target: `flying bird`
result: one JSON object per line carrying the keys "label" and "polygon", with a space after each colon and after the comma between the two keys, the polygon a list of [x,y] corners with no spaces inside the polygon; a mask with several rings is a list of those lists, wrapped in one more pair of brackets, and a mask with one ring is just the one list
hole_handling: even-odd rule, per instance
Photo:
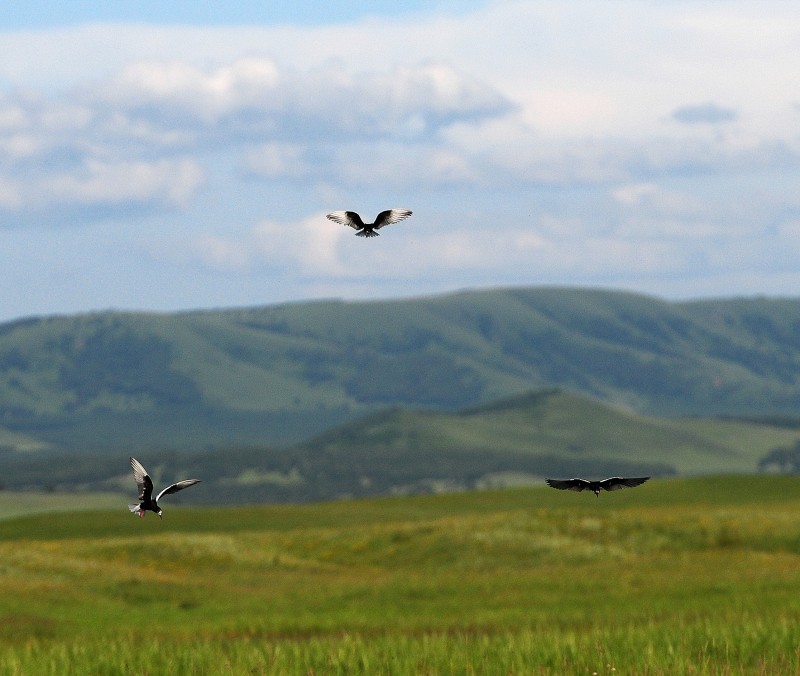
{"label": "flying bird", "polygon": [[341,224],[346,225],[356,230],[356,235],[362,237],[372,237],[380,235],[376,231],[387,225],[396,223],[410,216],[412,211],[405,209],[391,209],[380,212],[376,218],[374,223],[364,223],[358,213],[351,211],[337,211],[327,214],[328,219]]}
{"label": "flying bird", "polygon": [[164,489],[153,499],[152,495],[153,491],[153,483],[151,478],[139,461],[130,456],[130,462],[134,477],[138,487],[139,495],[139,504],[128,505],[131,512],[137,514],[140,518],[144,516],[147,510],[155,512],[161,519],[162,515],[162,511],[158,504],[162,496],[174,493],[200,482],[200,480],[194,479],[180,481],[172,484]]}
{"label": "flying bird", "polygon": [[633,477],[629,478],[621,477],[611,477],[600,481],[590,481],[579,478],[574,478],[566,480],[552,479],[545,479],[546,483],[551,487],[562,490],[570,490],[579,492],[587,489],[593,491],[599,498],[600,490],[613,491],[628,487],[635,487],[640,485],[647,481],[650,477]]}

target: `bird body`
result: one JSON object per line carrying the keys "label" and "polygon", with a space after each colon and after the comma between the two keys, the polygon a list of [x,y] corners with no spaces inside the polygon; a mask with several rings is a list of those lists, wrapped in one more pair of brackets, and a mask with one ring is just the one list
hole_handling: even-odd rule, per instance
{"label": "bird body", "polygon": [[650,477],[611,477],[600,481],[590,481],[579,478],[574,478],[566,480],[552,479],[545,479],[547,485],[560,490],[570,490],[580,492],[587,489],[593,491],[598,498],[601,490],[613,491],[628,487],[635,487],[640,485],[647,481]]}
{"label": "bird body", "polygon": [[152,497],[153,489],[153,483],[151,478],[139,461],[130,456],[130,463],[139,492],[139,504],[128,505],[131,512],[137,514],[140,518],[144,516],[147,510],[155,512],[161,519],[162,515],[162,511],[158,504],[158,500],[165,495],[174,493],[200,482],[200,480],[194,479],[180,481],[172,484],[164,489],[154,498]]}
{"label": "bird body", "polygon": [[411,210],[405,209],[391,209],[380,212],[373,223],[364,223],[358,213],[351,211],[337,211],[327,214],[328,219],[341,224],[348,226],[357,230],[356,235],[362,237],[372,237],[379,236],[377,230],[387,225],[399,222],[412,214]]}

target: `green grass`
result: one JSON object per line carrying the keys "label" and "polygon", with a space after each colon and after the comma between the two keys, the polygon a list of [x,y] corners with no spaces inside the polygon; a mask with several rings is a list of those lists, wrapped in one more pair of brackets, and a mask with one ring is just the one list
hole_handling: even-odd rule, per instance
{"label": "green grass", "polygon": [[39,514],[0,521],[0,674],[203,674],[550,673],[647,674],[798,673],[800,663],[800,481],[791,477],[710,477],[699,479],[652,481],[638,489],[595,497],[540,488],[290,506],[166,510],[164,518],[135,519],[124,510]]}
{"label": "green grass", "polygon": [[43,513],[49,513],[46,518],[50,518],[52,512],[71,512],[98,509],[109,509],[124,503],[124,498],[120,494],[110,493],[80,493],[76,494],[33,491],[0,491],[0,520],[14,519],[24,515]]}

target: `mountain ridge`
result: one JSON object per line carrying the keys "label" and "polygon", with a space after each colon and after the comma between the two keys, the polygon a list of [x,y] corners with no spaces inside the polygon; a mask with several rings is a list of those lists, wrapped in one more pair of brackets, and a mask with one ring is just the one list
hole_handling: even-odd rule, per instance
{"label": "mountain ridge", "polygon": [[800,299],[743,298],[673,301],[629,292],[561,287],[517,287],[466,291],[405,300],[357,301],[322,300],[245,308],[157,313],[99,312],[73,316],[27,318],[0,325],[0,448],[42,448],[79,452],[101,452],[133,447],[158,447],[197,451],[232,445],[292,445],[367,414],[392,407],[455,411],[535,390],[559,387],[643,413],[664,416],[793,416],[800,408]]}

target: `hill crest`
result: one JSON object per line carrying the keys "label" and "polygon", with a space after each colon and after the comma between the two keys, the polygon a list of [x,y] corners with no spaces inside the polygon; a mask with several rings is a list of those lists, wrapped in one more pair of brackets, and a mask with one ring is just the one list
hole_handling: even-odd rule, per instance
{"label": "hill crest", "polygon": [[114,312],[21,320],[0,326],[0,447],[105,452],[146,446],[198,451],[225,445],[290,445],[361,416],[392,407],[453,411],[476,407],[534,390],[560,387],[639,412],[656,415],[795,415],[800,406],[800,300],[740,299],[673,302],[626,292],[561,288],[513,288],[463,292],[418,299],[383,301],[318,301],[253,308],[159,314]]}

